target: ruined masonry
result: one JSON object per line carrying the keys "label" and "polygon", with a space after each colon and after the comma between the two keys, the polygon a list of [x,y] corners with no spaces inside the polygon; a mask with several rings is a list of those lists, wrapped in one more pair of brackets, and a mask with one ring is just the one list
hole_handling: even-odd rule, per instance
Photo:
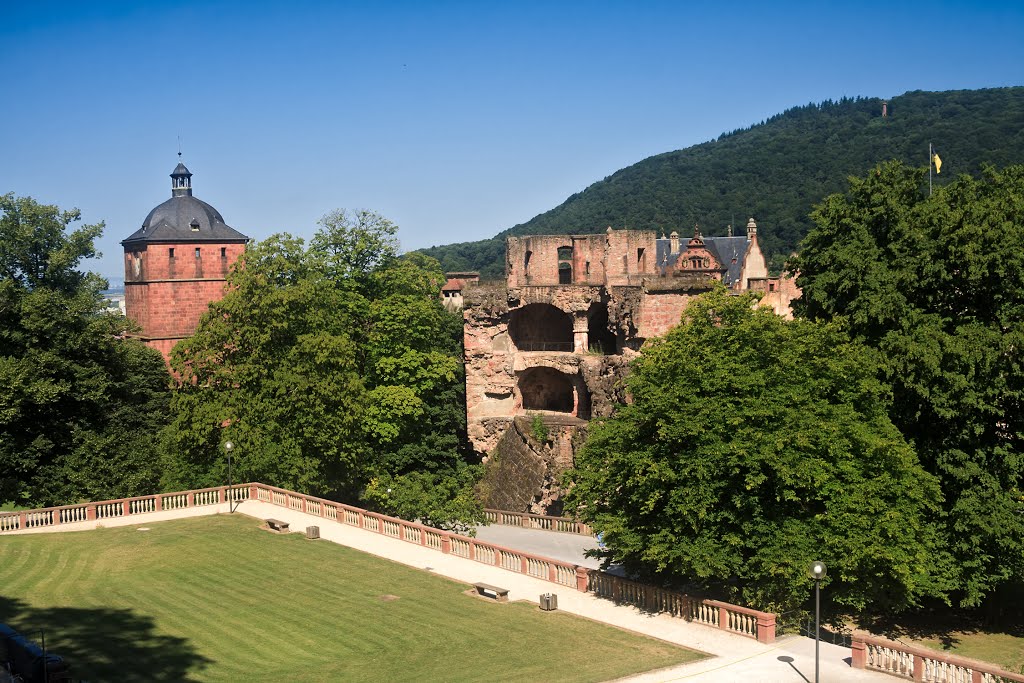
{"label": "ruined masonry", "polygon": [[614,406],[625,401],[621,385],[628,365],[646,339],[662,335],[679,322],[688,301],[711,288],[716,281],[737,292],[753,290],[763,292],[762,305],[790,318],[790,301],[800,295],[792,278],[769,277],[765,260],[758,244],[756,223],[751,217],[744,236],[704,237],[696,227],[692,238],[682,241],[677,233],[659,238],[654,231],[612,230],[596,235],[510,237],[507,244],[506,283],[457,284],[463,298],[468,438],[488,465],[482,489],[488,507],[546,514],[561,514],[559,475],[573,463],[575,449],[582,443],[588,419],[610,415]]}

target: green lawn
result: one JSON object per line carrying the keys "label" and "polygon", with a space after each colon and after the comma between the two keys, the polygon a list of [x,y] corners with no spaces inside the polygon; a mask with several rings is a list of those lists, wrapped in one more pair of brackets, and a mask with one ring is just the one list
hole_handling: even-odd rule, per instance
{"label": "green lawn", "polygon": [[1011,672],[1024,674],[1024,637],[1003,633],[989,633],[977,631],[952,632],[940,637],[919,639],[919,644],[937,650],[996,664]]}
{"label": "green lawn", "polygon": [[560,612],[540,612],[534,603],[499,604],[464,595],[465,585],[324,541],[307,541],[301,534],[277,535],[259,529],[257,520],[241,515],[223,515],[152,524],[145,532],[130,527],[0,538],[0,619],[31,636],[34,629],[45,628],[47,649],[63,654],[75,666],[75,676],[94,681],[253,681],[599,681],[698,659],[697,653]]}

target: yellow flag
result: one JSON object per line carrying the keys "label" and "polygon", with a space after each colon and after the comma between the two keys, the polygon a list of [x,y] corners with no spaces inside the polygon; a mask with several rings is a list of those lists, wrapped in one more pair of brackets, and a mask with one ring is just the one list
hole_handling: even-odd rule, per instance
{"label": "yellow flag", "polygon": [[933,153],[933,162],[935,166],[936,174],[941,174],[941,169],[942,161],[937,153]]}

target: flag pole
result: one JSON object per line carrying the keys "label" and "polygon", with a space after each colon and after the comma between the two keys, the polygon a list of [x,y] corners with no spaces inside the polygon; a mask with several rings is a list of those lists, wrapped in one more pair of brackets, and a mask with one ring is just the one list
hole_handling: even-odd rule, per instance
{"label": "flag pole", "polygon": [[932,147],[932,143],[929,143],[928,163],[929,173],[929,196],[933,195],[932,194],[932,164],[933,156]]}

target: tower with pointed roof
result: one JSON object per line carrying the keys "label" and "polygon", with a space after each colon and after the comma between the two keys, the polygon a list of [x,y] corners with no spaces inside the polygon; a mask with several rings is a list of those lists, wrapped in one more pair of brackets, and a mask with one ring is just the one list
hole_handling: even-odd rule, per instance
{"label": "tower with pointed roof", "polygon": [[227,225],[219,212],[209,204],[193,196],[191,182],[192,174],[180,161],[172,173],[172,196],[149,213],[138,230],[121,242],[125,255],[125,293],[126,315],[140,325],[142,339],[169,359],[171,349],[179,341],[192,335],[209,304],[222,298],[229,268],[241,257],[249,238]]}

